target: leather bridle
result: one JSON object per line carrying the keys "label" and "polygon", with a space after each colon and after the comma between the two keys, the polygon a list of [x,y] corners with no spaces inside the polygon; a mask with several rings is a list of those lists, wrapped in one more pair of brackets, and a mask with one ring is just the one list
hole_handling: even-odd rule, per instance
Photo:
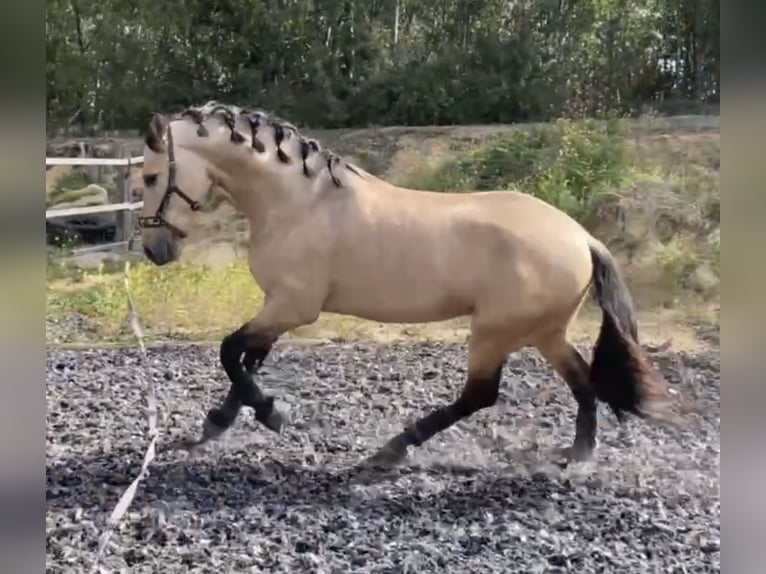
{"label": "leather bridle", "polygon": [[164,227],[170,230],[181,238],[187,237],[187,233],[169,222],[164,215],[172,195],[176,195],[188,204],[192,211],[197,211],[202,207],[200,203],[192,199],[177,186],[176,181],[176,166],[172,132],[169,124],[167,130],[168,172],[168,177],[167,186],[155,215],[151,216],[143,216],[138,218],[138,224],[139,228],[157,228]]}

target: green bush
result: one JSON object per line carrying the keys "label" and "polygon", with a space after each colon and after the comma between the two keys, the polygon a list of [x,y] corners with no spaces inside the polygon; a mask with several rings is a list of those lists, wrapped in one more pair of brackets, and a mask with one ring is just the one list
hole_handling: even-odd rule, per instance
{"label": "green bush", "polygon": [[[129,276],[131,294],[138,314],[148,335],[193,332],[203,336],[216,336],[243,323],[250,318],[261,305],[263,296],[253,280],[246,263],[237,262],[215,271],[205,266],[179,263],[160,268],[144,262],[131,266]],[[93,321],[100,336],[107,340],[117,340],[126,334],[128,310],[123,274],[105,266],[93,271],[79,270],[79,275],[63,281],[48,280],[46,292],[46,311],[48,315],[67,313],[79,313]]]}
{"label": "green bush", "polygon": [[51,196],[63,194],[68,191],[81,189],[94,182],[92,181],[87,172],[80,170],[74,170],[59,177],[51,192]]}
{"label": "green bush", "polygon": [[598,202],[607,197],[624,182],[628,172],[629,164],[623,145],[623,125],[618,119],[601,122],[590,120],[562,120],[552,124],[520,129],[487,139],[476,151],[458,154],[437,167],[414,172],[401,184],[409,187],[447,192],[517,189],[543,199],[576,217],[582,217],[588,214]]}

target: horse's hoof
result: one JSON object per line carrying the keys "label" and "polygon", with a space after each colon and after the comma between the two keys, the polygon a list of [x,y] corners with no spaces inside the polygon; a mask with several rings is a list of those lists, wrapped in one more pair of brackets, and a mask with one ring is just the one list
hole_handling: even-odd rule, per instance
{"label": "horse's hoof", "polygon": [[407,457],[406,449],[399,447],[395,445],[387,444],[376,452],[376,453],[367,459],[365,466],[379,468],[390,468],[401,464]]}
{"label": "horse's hoof", "polygon": [[590,461],[593,457],[595,449],[593,447],[577,445],[571,445],[573,446],[556,449],[555,453],[559,461],[560,466],[565,467],[572,463],[585,462]]}
{"label": "horse's hoof", "polygon": [[257,417],[257,420],[273,432],[280,434],[286,422],[286,418],[277,408],[273,408],[267,417]]}
{"label": "horse's hoof", "polygon": [[205,441],[214,440],[220,437],[231,425],[231,424],[219,409],[211,409],[208,413],[203,423],[203,438]]}

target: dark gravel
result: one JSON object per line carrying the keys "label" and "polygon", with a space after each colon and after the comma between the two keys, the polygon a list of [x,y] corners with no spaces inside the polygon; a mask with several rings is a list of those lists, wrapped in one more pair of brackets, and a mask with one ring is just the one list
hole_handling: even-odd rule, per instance
{"label": "dark gravel", "polygon": [[[551,464],[551,448],[568,445],[573,433],[575,406],[567,387],[533,351],[518,352],[509,359],[498,405],[443,433],[410,455],[406,466],[364,481],[345,471],[369,455],[404,424],[457,394],[466,372],[464,346],[421,344],[383,346],[335,345],[296,348],[282,342],[262,370],[262,384],[288,408],[292,423],[279,437],[255,423],[248,409],[226,436],[193,459],[178,451],[161,451],[101,560],[103,572],[282,572],[287,573],[424,572],[720,572],[719,427],[719,355],[658,355],[653,358],[679,391],[695,399],[703,415],[692,415],[682,429],[655,428],[632,420],[622,429],[602,405],[597,460],[563,470]],[[138,473],[147,443],[142,363],[138,350],[47,351],[47,572],[85,572],[95,558],[99,535],[118,498]],[[188,346],[151,349],[148,370],[159,388],[161,441],[197,437],[205,412],[222,398],[228,386],[217,360],[217,349]]]}

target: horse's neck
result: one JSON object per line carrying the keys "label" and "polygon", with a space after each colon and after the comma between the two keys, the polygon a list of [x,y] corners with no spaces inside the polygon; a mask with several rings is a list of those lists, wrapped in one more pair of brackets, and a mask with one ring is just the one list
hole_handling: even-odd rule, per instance
{"label": "horse's neck", "polygon": [[279,200],[285,196],[271,186],[268,181],[248,180],[247,174],[237,174],[232,177],[234,183],[231,188],[226,190],[238,212],[249,219],[253,223],[261,224],[263,220],[268,220],[276,213],[285,209],[285,206],[279,204],[285,202]]}
{"label": "horse's neck", "polygon": [[273,238],[288,233],[303,221],[310,210],[310,205],[306,202],[289,201],[285,196],[280,202],[279,191],[274,191],[272,197],[245,200],[242,206],[236,209],[248,219],[251,232],[251,244],[258,244],[269,241]]}

